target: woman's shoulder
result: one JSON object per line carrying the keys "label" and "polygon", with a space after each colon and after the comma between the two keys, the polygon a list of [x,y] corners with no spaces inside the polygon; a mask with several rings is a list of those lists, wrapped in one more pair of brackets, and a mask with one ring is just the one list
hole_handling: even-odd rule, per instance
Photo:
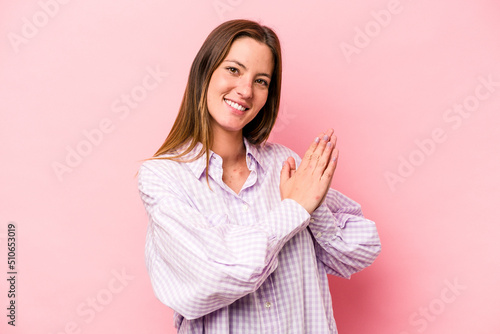
{"label": "woman's shoulder", "polygon": [[141,166],[142,169],[159,170],[170,170],[183,169],[183,163],[192,161],[197,160],[200,156],[201,144],[196,146],[188,151],[189,143],[184,143],[178,147],[168,152],[163,153],[148,159],[143,162]]}
{"label": "woman's shoulder", "polygon": [[290,156],[294,157],[295,159],[299,158],[299,156],[296,152],[284,145],[279,143],[271,142],[269,142],[269,141],[265,143],[260,145],[259,150],[260,151],[265,155],[271,155],[275,158],[284,160]]}
{"label": "woman's shoulder", "polygon": [[139,168],[139,177],[153,174],[158,177],[164,178],[173,177],[175,178],[179,173],[185,173],[185,169],[183,167],[181,162],[174,159],[175,155],[166,153],[143,161]]}
{"label": "woman's shoulder", "polygon": [[160,168],[171,165],[175,165],[177,162],[172,159],[173,155],[167,154],[161,154],[163,155],[156,156],[143,161],[141,164],[140,168],[142,169],[146,168],[147,169],[153,169]]}

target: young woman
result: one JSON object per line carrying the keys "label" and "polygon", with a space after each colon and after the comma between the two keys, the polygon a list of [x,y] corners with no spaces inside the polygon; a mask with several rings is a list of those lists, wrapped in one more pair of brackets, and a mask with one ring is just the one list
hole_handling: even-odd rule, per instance
{"label": "young woman", "polygon": [[335,135],[330,128],[313,140],[301,163],[297,154],[282,145],[265,143],[278,115],[281,83],[281,54],[279,40],[272,30],[253,21],[234,20],[223,23],[209,35],[194,60],[178,116],[166,140],[152,159],[144,162],[139,171],[139,190],[149,217],[146,245],[146,262],[156,297],[175,311],[175,325],[179,333],[337,333],[326,274],[347,277],[371,264],[381,250],[375,223],[364,218],[358,204],[329,187],[338,161]]}

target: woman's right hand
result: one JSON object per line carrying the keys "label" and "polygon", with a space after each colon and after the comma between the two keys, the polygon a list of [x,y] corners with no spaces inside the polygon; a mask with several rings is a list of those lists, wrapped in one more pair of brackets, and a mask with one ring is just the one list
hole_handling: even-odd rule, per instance
{"label": "woman's right hand", "polygon": [[330,186],[336,167],[339,153],[336,147],[336,137],[333,133],[333,129],[329,129],[326,133],[322,133],[312,142],[297,170],[294,158],[290,157],[284,162],[280,178],[280,188],[281,198],[285,199],[289,198],[294,200],[304,207],[310,214],[322,203]]}

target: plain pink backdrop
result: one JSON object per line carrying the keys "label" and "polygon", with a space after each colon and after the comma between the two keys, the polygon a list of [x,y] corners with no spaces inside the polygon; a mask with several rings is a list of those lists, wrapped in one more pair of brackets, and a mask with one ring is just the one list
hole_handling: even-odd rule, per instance
{"label": "plain pink backdrop", "polygon": [[[374,265],[349,279],[330,278],[336,320],[341,334],[499,333],[500,277],[497,207],[499,203],[500,82],[499,3],[491,0],[465,1],[311,1],[307,2],[228,0],[191,1],[27,0],[1,3],[0,15],[0,118],[0,277],[0,332],[29,334],[92,333],[174,333],[171,311],[154,297],[144,263],[143,251],[147,218],[138,195],[135,175],[141,160],[150,157],[164,140],[176,115],[193,58],[209,32],[226,19],[251,18],[275,29],[281,39],[284,57],[284,77],[281,114],[270,140],[286,144],[301,155],[317,133],[333,126],[339,138],[340,161],[332,186],[361,203],[366,216],[378,224],[383,250]],[[7,326],[7,223],[17,223],[17,327]]]}

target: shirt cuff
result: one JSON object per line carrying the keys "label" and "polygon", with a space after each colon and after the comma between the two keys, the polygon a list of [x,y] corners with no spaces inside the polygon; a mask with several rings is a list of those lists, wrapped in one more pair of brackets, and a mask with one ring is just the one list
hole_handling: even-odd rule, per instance
{"label": "shirt cuff", "polygon": [[342,223],[339,219],[338,220],[324,202],[312,214],[309,223],[309,227],[311,231],[313,236],[319,244],[323,244],[328,243],[338,237],[341,238],[342,234],[341,229],[343,228]]}
{"label": "shirt cuff", "polygon": [[289,199],[284,199],[281,203],[272,213],[272,217],[268,223],[268,227],[273,231],[273,235],[278,239],[285,239],[287,241],[300,230],[304,229],[308,224],[310,216],[308,212],[299,204],[295,200]]}

